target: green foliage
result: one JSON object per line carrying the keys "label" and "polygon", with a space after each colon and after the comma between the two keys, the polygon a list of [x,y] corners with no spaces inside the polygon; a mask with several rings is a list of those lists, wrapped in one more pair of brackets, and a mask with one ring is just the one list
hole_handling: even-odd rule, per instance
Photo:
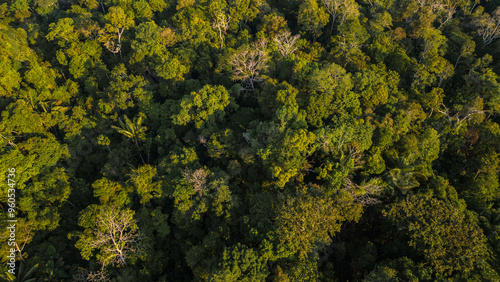
{"label": "green foliage", "polygon": [[146,165],[132,171],[130,175],[130,181],[134,186],[136,192],[140,195],[141,199],[140,203],[144,204],[150,201],[151,199],[161,197],[162,191],[161,186],[163,182],[155,180],[157,176],[156,168],[149,165]]}
{"label": "green foliage", "polygon": [[[0,206],[3,210],[1,240],[0,253],[16,251],[15,261],[29,276],[4,274],[0,280],[59,281],[499,281],[500,120],[499,15],[495,2],[464,1],[300,0],[70,0],[13,0],[0,2],[0,184]],[[16,222],[15,241],[6,225],[13,214]],[[2,273],[8,273],[7,256],[2,256]]]}
{"label": "green foliage", "polygon": [[329,16],[324,10],[324,6],[319,6],[317,0],[306,0],[302,2],[299,8],[298,17],[298,22],[302,29],[307,33],[312,34],[315,38],[322,34],[322,28],[327,24]]}
{"label": "green foliage", "polygon": [[252,249],[244,245],[239,244],[224,250],[221,262],[209,279],[211,281],[265,281],[265,279],[268,275],[267,265],[265,259],[261,257]]}
{"label": "green foliage", "polygon": [[359,108],[360,105],[358,95],[351,91],[353,89],[353,85],[350,74],[346,73],[345,69],[334,63],[333,63],[312,73],[310,80],[311,82],[311,94],[309,98],[307,110],[308,121],[313,125],[318,126],[323,126],[323,120],[330,117],[334,114],[342,113],[346,111],[355,115],[360,113]]}
{"label": "green foliage", "polygon": [[162,28],[157,26],[155,22],[149,21],[151,22],[145,22],[136,27],[136,35],[131,47],[133,51],[131,62],[136,63],[141,62],[146,64],[155,70],[157,75],[165,79],[183,80],[183,75],[187,72],[187,69],[180,60],[169,52],[166,47],[173,45],[177,41],[175,33],[169,28]]}
{"label": "green foliage", "polygon": [[140,115],[132,121],[126,116],[124,116],[123,122],[121,119],[119,120],[120,126],[121,127],[111,126],[119,133],[123,135],[128,138],[130,138],[134,140],[136,146],[139,146],[141,140],[144,140],[145,136],[145,132],[147,129],[146,127],[142,126],[143,117],[144,116]]}
{"label": "green foliage", "polygon": [[486,258],[488,254],[488,248],[486,242],[486,238],[483,233],[477,225],[464,217],[458,210],[436,199],[428,197],[424,197],[410,196],[390,206],[390,208],[384,212],[385,217],[395,225],[398,230],[409,237],[408,244],[413,247],[424,257],[426,262],[438,273],[451,275],[454,271],[467,272],[472,270],[479,261]]}
{"label": "green foliage", "polygon": [[355,90],[360,93],[360,99],[364,107],[371,107],[386,104],[392,91],[391,90],[396,88],[399,81],[398,75],[394,72],[387,73],[383,65],[372,65],[361,72],[358,72],[354,80],[355,85]]}
{"label": "green foliage", "polygon": [[94,196],[99,198],[99,201],[104,204],[110,205],[114,205],[119,207],[123,207],[130,203],[130,198],[129,193],[131,193],[132,189],[117,182],[111,181],[108,179],[105,178],[98,180],[91,185],[94,191]]}
{"label": "green foliage", "polygon": [[46,36],[47,40],[52,41],[57,39],[58,43],[61,47],[65,47],[69,43],[76,41],[78,38],[78,33],[75,32],[74,27],[74,20],[71,18],[62,18],[56,23],[51,23],[49,27],[50,31]]}
{"label": "green foliage", "polygon": [[180,109],[178,114],[172,116],[173,123],[179,125],[186,125],[191,122],[194,122],[196,128],[199,128],[206,123],[205,127],[214,126],[215,121],[222,119],[225,115],[225,109],[231,102],[229,94],[223,86],[217,86],[205,85],[202,89],[196,92],[191,92],[191,94],[184,96],[180,102]]}
{"label": "green foliage", "polygon": [[330,242],[330,236],[334,236],[339,231],[343,221],[350,220],[357,221],[362,213],[359,206],[353,205],[345,195],[340,195],[336,202],[331,198],[316,197],[300,194],[294,197],[287,197],[283,199],[283,205],[280,209],[277,221],[277,233],[282,243],[294,253],[297,253],[300,258],[304,259],[314,250],[320,245]]}

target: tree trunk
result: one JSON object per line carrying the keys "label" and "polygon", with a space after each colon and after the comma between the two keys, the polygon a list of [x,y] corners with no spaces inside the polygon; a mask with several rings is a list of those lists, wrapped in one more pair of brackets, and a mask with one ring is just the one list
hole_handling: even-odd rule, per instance
{"label": "tree trunk", "polygon": [[455,70],[457,66],[461,57],[463,56],[461,54],[457,59],[455,65],[454,64],[454,68]]}
{"label": "tree trunk", "polygon": [[103,1],[99,1],[100,4],[103,11],[103,15],[104,14],[106,13],[103,3]]}
{"label": "tree trunk", "polygon": [[336,14],[334,13],[332,13],[332,21],[331,28],[330,32],[333,33],[333,28],[336,17]]}
{"label": "tree trunk", "polygon": [[220,27],[219,29],[219,34],[221,42],[221,47],[220,47],[222,50],[223,46],[223,42],[222,31]]}

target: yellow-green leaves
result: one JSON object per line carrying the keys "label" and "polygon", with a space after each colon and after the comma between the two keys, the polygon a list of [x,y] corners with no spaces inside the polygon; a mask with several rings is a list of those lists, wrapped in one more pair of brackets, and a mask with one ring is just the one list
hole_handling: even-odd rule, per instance
{"label": "yellow-green leaves", "polygon": [[106,178],[102,178],[93,183],[92,186],[94,192],[94,196],[99,198],[100,203],[106,205],[111,205],[119,207],[123,207],[127,206],[130,202],[131,198],[131,192],[133,191],[133,187],[114,181],[112,181]]}
{"label": "yellow-green leaves", "polygon": [[272,143],[265,149],[258,150],[258,155],[262,158],[263,162],[269,167],[273,177],[277,178],[277,184],[279,187],[283,187],[294,177],[306,170],[307,159],[307,155],[313,152],[312,145],[315,139],[315,134],[302,129],[291,131],[285,133]]}
{"label": "yellow-green leaves", "polygon": [[339,24],[343,24],[350,19],[359,17],[360,13],[359,11],[359,7],[356,1],[350,0],[321,0],[321,2],[325,8],[328,13],[332,16],[331,33],[333,30],[333,26],[337,17],[339,20]]}
{"label": "yellow-green leaves", "polygon": [[156,168],[150,165],[140,166],[138,169],[133,169],[131,173],[129,174],[130,178],[130,182],[134,187],[137,192],[141,198],[140,203],[144,204],[148,203],[151,199],[158,198],[162,196],[162,182],[158,180],[157,172]]}
{"label": "yellow-green leaves", "polygon": [[301,259],[305,258],[313,252],[317,245],[329,243],[331,237],[340,231],[340,227],[344,221],[349,220],[357,221],[362,213],[359,205],[353,205],[352,200],[345,195],[339,196],[336,202],[330,197],[312,196],[303,191],[294,196],[289,195],[283,198],[283,206],[279,208],[279,214],[276,221],[277,233],[281,242],[294,252],[298,254]]}
{"label": "yellow-green leaves", "polygon": [[115,6],[110,8],[108,12],[105,16],[107,23],[104,30],[100,31],[99,39],[109,51],[113,53],[117,53],[121,51],[122,37],[124,31],[134,25],[134,20],[130,15],[126,14],[124,10],[120,7]]}
{"label": "yellow-green leaves", "polygon": [[183,97],[180,103],[180,109],[178,113],[172,116],[173,123],[179,125],[186,125],[193,122],[196,127],[201,129],[202,125],[209,126],[219,119],[225,117],[225,108],[229,105],[231,100],[228,91],[222,86],[215,86],[207,85],[197,92],[191,92],[191,94]]}
{"label": "yellow-green leaves", "polygon": [[140,141],[145,139],[145,131],[148,129],[144,126],[142,126],[143,118],[144,116],[140,115],[132,121],[126,116],[124,116],[123,120],[119,120],[120,126],[121,127],[111,126],[119,133],[125,136],[134,140],[136,147],[139,147]]}
{"label": "yellow-green leaves", "polygon": [[262,257],[253,249],[239,243],[238,244],[224,250],[222,256],[222,260],[218,265],[210,277],[210,281],[216,282],[231,281],[264,281],[268,275],[267,261]]}
{"label": "yellow-green leaves", "polygon": [[56,23],[52,23],[48,26],[50,31],[45,38],[50,41],[57,40],[60,47],[64,47],[68,44],[78,39],[78,33],[74,31],[74,20],[71,18],[62,18]]}

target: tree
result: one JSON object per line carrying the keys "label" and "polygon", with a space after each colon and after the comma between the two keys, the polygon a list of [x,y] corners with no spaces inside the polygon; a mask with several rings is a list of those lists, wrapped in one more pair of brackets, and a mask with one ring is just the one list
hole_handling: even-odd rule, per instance
{"label": "tree", "polygon": [[94,197],[98,198],[101,204],[112,206],[123,207],[129,206],[131,202],[131,192],[133,191],[133,187],[129,186],[117,181],[112,181],[107,178],[102,178],[92,183],[92,188]]}
{"label": "tree", "polygon": [[141,198],[140,203],[145,204],[149,202],[152,199],[161,197],[162,193],[162,181],[157,179],[157,168],[150,165],[144,165],[137,169],[133,169],[129,175],[131,184],[133,184],[134,188]]}
{"label": "tree", "polygon": [[[0,200],[5,210],[9,207],[8,194],[14,195],[16,200],[14,216],[17,220],[16,227],[16,236],[15,247],[5,244],[1,250],[7,252],[7,250],[14,247],[23,256],[24,249],[40,231],[52,231],[59,226],[61,217],[60,212],[61,207],[68,198],[71,191],[69,184],[69,177],[64,168],[58,167],[58,163],[63,162],[69,154],[66,145],[62,145],[49,135],[45,138],[37,137],[28,138],[22,142],[17,142],[16,146],[3,146],[0,150],[0,170],[10,173],[8,168],[14,168],[14,177],[8,178],[8,173],[0,173],[0,179],[5,183],[10,183],[9,187],[15,191],[5,189],[0,192]],[[3,238],[9,238],[8,229],[4,228],[1,234]],[[2,214],[6,220],[8,212]]]}
{"label": "tree", "polygon": [[496,39],[500,37],[500,7],[498,7],[493,11],[492,15],[482,13],[483,9],[479,7],[475,13],[476,17],[474,23],[478,28],[477,32],[480,37],[481,35],[483,42],[484,46],[485,46],[491,43]]}
{"label": "tree", "polygon": [[298,48],[298,43],[297,41],[300,37],[300,35],[296,35],[292,36],[291,32],[287,31],[285,31],[276,35],[273,39],[278,48],[278,50],[283,57],[285,58],[289,55],[295,52]]}
{"label": "tree", "polygon": [[133,19],[128,15],[125,12],[121,7],[115,6],[110,8],[108,12],[104,17],[107,22],[104,30],[100,32],[99,40],[104,43],[105,47],[114,54],[120,52],[121,56],[122,38],[123,32],[134,25]]}
{"label": "tree", "polygon": [[249,46],[244,46],[235,51],[235,53],[229,57],[228,63],[232,70],[232,80],[240,80],[247,85],[243,88],[249,91],[254,91],[256,82],[262,81],[262,77],[261,75],[267,68],[267,63],[269,59],[267,52],[254,43],[251,47]]}
{"label": "tree", "polygon": [[112,126],[117,132],[125,136],[134,140],[136,147],[139,147],[140,141],[145,138],[145,132],[147,129],[144,125],[142,127],[143,117],[141,114],[132,121],[126,116],[124,116],[123,120],[119,120],[120,127]]}
{"label": "tree", "polygon": [[324,10],[324,6],[318,6],[317,0],[304,0],[301,4],[299,8],[298,17],[298,22],[301,29],[307,33],[311,33],[314,39],[315,39],[322,34],[322,28],[327,24],[328,20],[328,14]]}
{"label": "tree", "polygon": [[136,12],[135,16],[140,20],[143,21],[151,20],[153,16],[153,11],[151,7],[146,0],[141,0],[137,1],[134,1],[133,7]]}
{"label": "tree", "polygon": [[294,196],[283,196],[282,205],[279,209],[276,225],[278,238],[282,243],[303,259],[310,255],[319,246],[328,243],[335,234],[339,232],[341,226],[344,221],[358,221],[361,215],[361,209],[360,205],[352,205],[352,200],[346,194],[339,194],[337,199],[318,196],[312,196],[300,191]]}
{"label": "tree", "polygon": [[276,178],[276,186],[282,188],[290,181],[297,177],[301,178],[308,169],[308,163],[307,159],[315,150],[315,146],[314,141],[316,137],[314,133],[309,131],[305,119],[305,112],[300,110],[295,98],[297,90],[290,86],[285,90],[279,90],[277,94],[277,101],[280,105],[275,114],[274,120],[269,122],[254,122],[251,128],[243,135],[251,145],[255,152],[262,160],[266,169],[270,172],[273,178]]}
{"label": "tree", "polygon": [[102,94],[104,99],[100,100],[99,103],[102,110],[105,114],[109,114],[113,111],[125,110],[134,106],[134,102],[138,102],[139,110],[143,106],[148,104],[151,96],[151,92],[145,90],[146,88],[146,83],[143,77],[127,74],[127,70],[124,64],[118,64],[112,71],[109,77],[109,85]]}
{"label": "tree", "polygon": [[441,7],[442,7],[438,13],[440,14],[438,17],[439,23],[440,21],[440,26],[437,28],[440,29],[453,18],[453,16],[456,12],[460,5],[460,4],[454,1],[450,0],[446,0]]}
{"label": "tree", "polygon": [[212,272],[210,279],[210,281],[264,281],[269,273],[265,258],[261,256],[255,251],[253,249],[239,243],[238,244],[224,250],[221,261],[217,267]]}
{"label": "tree", "polygon": [[191,94],[183,96],[177,111],[178,113],[172,116],[173,123],[179,125],[186,125],[191,122],[194,122],[196,128],[200,128],[205,124],[205,126],[213,125],[215,121],[222,119],[225,115],[225,109],[230,105],[231,101],[229,94],[223,86],[219,85],[220,86],[205,85],[203,88],[196,92],[191,92]]}
{"label": "tree", "polygon": [[374,281],[378,282],[387,281],[395,281],[400,280],[411,281],[432,280],[432,269],[423,263],[418,263],[414,261],[407,257],[403,257],[396,259],[382,265],[377,265],[375,269],[365,277],[364,281]]}
{"label": "tree", "polygon": [[229,27],[229,25],[231,21],[231,17],[223,13],[218,13],[214,16],[214,20],[212,23],[212,27],[218,30],[219,36],[221,43],[220,48],[222,49],[224,42],[223,33],[225,34]]}
{"label": "tree", "polygon": [[446,38],[439,30],[432,28],[424,28],[419,31],[419,37],[423,39],[423,50],[420,57],[419,63],[423,65],[417,65],[415,73],[413,77],[413,82],[417,89],[420,87],[425,87],[430,85],[438,79],[438,87],[440,87],[443,81],[453,75],[454,71],[452,64],[442,57],[446,49]]}
{"label": "tree", "polygon": [[357,94],[351,91],[353,87],[351,76],[345,69],[334,63],[332,63],[313,71],[309,78],[309,85],[310,93],[307,106],[307,119],[310,124],[317,126],[321,126],[325,120],[334,114],[338,114],[347,111],[353,113],[359,112],[360,103]]}
{"label": "tree", "polygon": [[470,170],[466,177],[463,177],[461,183],[457,185],[458,190],[461,196],[466,200],[469,207],[478,210],[487,210],[493,203],[499,199],[500,185],[498,177],[498,173],[500,170],[500,160],[499,155],[496,151],[486,147],[480,148],[478,147],[473,151],[469,157],[470,159],[467,163],[467,168]]}
{"label": "tree", "polygon": [[355,84],[354,90],[359,93],[363,106],[368,107],[372,107],[385,104],[389,98],[390,93],[392,89],[397,89],[397,84],[399,81],[398,75],[394,72],[387,72],[384,65],[381,64],[377,65],[370,65],[365,69],[355,75],[353,79]]}
{"label": "tree", "polygon": [[347,183],[349,176],[355,170],[361,168],[364,164],[362,159],[364,151],[370,148],[373,131],[371,124],[362,119],[358,120],[343,118],[339,118],[329,125],[315,131],[316,136],[316,144],[318,153],[312,158],[322,163],[313,170],[317,173],[316,179],[323,179],[327,182],[324,185],[324,193],[329,195],[334,193]]}
{"label": "tree", "polygon": [[96,252],[96,257],[103,269],[109,265],[116,265],[127,266],[127,260],[139,251],[138,243],[141,239],[139,235],[138,227],[134,218],[134,212],[129,209],[122,209],[114,206],[92,205],[85,209],[81,214],[79,220],[79,225],[86,230],[75,235],[79,238],[75,245],[81,252],[82,258],[89,260]]}
{"label": "tree", "polygon": [[50,32],[46,35],[47,40],[52,41],[56,39],[58,40],[58,46],[64,47],[68,44],[72,43],[78,39],[78,33],[74,29],[74,20],[71,18],[63,18],[59,19],[57,23],[50,23],[49,27]]}
{"label": "tree", "polygon": [[464,33],[456,33],[455,36],[451,37],[450,40],[451,41],[458,45],[460,45],[460,51],[456,61],[454,65],[455,70],[461,58],[469,58],[474,55],[475,48],[476,46],[474,40],[473,42],[473,38]]}
{"label": "tree", "polygon": [[368,56],[364,54],[361,48],[363,45],[370,37],[366,29],[357,17],[356,18],[342,25],[338,29],[338,35],[334,36],[332,43],[334,43],[332,53],[335,59],[335,63],[342,65],[344,68],[349,67],[348,69],[352,72],[358,71],[364,69],[369,58]]}
{"label": "tree", "polygon": [[225,1],[211,1],[210,6],[212,21],[212,27],[218,31],[219,37],[221,42],[220,49],[222,49],[224,45],[224,39],[223,34],[225,34],[230,27],[230,25],[232,18],[231,14],[226,10],[228,10],[228,6]]}
{"label": "tree", "polygon": [[0,96],[12,96],[16,93],[20,86],[21,80],[21,75],[18,69],[21,67],[14,62],[26,60],[29,51],[27,39],[27,33],[22,29],[17,29],[17,30],[10,28],[2,23],[0,23],[0,53],[1,51],[0,60]]}
{"label": "tree", "polygon": [[466,272],[472,270],[480,260],[487,258],[488,250],[486,242],[486,238],[480,228],[476,224],[465,219],[464,215],[455,208],[444,203],[436,199],[426,196],[410,196],[391,205],[383,212],[384,216],[404,234],[409,237],[408,244],[424,257],[424,258],[436,272],[449,275],[455,271]]}
{"label": "tree", "polygon": [[332,34],[335,20],[340,14],[340,25],[344,24],[347,20],[351,18],[355,18],[359,16],[359,12],[357,3],[352,0],[320,0],[324,6],[326,10],[332,17],[332,22],[330,31]]}
{"label": "tree", "polygon": [[175,45],[178,39],[177,33],[172,28],[163,28],[158,26],[155,22],[151,21],[142,23],[135,28],[135,37],[131,45],[133,53],[132,53],[130,62],[136,64],[144,66],[144,71],[148,73],[154,78],[160,77],[166,79],[182,80],[183,75],[187,72],[187,68],[179,58],[167,50],[169,48]]}

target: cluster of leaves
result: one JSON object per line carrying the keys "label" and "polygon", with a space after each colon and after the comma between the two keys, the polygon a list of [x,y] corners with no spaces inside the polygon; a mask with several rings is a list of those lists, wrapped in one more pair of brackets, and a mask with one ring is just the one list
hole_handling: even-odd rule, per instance
{"label": "cluster of leaves", "polygon": [[[16,249],[18,274],[7,273],[6,256],[1,257],[3,279],[28,281],[500,281],[500,9],[498,1],[444,0],[289,0],[139,0],[10,0],[0,3],[0,183],[7,184],[15,168],[16,237],[13,245],[0,244],[1,253]],[[7,223],[10,189],[0,189],[1,224]],[[11,234],[2,224],[0,236],[5,243]]]}

